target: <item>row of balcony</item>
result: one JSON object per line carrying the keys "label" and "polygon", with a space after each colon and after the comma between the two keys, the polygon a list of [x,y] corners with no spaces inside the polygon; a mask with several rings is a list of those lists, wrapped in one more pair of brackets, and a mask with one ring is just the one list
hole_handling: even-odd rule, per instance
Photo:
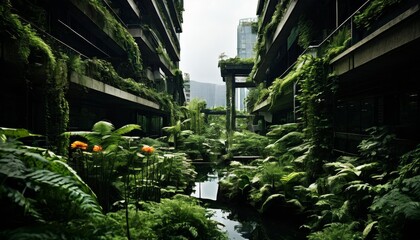
{"label": "row of balcony", "polygon": [[[174,76],[174,71],[180,58],[180,52],[179,41],[175,32],[176,29],[180,30],[180,20],[175,18],[175,25],[172,21],[174,18],[170,18],[174,14],[170,14],[168,9],[174,8],[163,3],[161,8],[156,1],[152,0],[143,1],[140,7],[134,0],[123,0],[117,1],[104,2],[110,12],[114,14],[115,19],[119,20],[120,24],[128,29],[138,44],[144,59],[144,64],[161,68],[166,75],[171,77]],[[101,55],[107,58],[120,57],[126,55],[125,43],[113,32],[105,25],[97,12],[89,8],[88,4],[78,0],[68,0],[76,9],[73,13],[76,19],[80,19],[80,24],[87,28],[89,33],[100,38],[107,46],[103,47],[88,40],[78,29],[74,29],[63,21],[59,21],[61,25],[70,32],[84,40],[85,43],[93,48]],[[147,13],[150,19],[146,21],[142,13]],[[152,22],[156,32],[145,22]]]}
{"label": "row of balcony", "polygon": [[[160,102],[155,92],[166,92],[172,96],[174,101],[182,102],[182,82],[179,78],[178,64],[179,58],[179,41],[176,33],[180,31],[181,20],[178,16],[180,12],[173,9],[179,1],[168,1],[100,0],[87,1],[83,0],[51,1],[38,1],[30,6],[26,6],[20,2],[11,4],[12,9],[24,24],[28,24],[55,54],[55,50],[76,58],[78,70],[69,71],[69,87],[65,97],[71,106],[70,113],[72,120],[71,125],[76,128],[87,127],[92,119],[85,118],[80,114],[88,108],[89,116],[104,117],[109,116],[119,124],[136,121],[133,117],[137,114],[148,116],[157,116],[167,120],[170,113],[164,102]],[[26,71],[26,77],[31,83],[41,85],[45,80],[45,60],[43,55],[31,50],[31,58],[26,67],[32,71]],[[14,59],[16,54],[12,50],[2,51],[2,63],[10,65],[8,79],[13,82],[10,86],[16,89],[25,87],[24,78],[12,72],[19,72],[22,64]],[[33,119],[22,124],[38,131],[42,133],[43,129],[41,118],[34,113],[25,112],[28,119]],[[38,21],[33,11],[27,10],[34,6],[46,17]],[[0,39],[2,46],[13,46],[13,40],[6,37]],[[35,102],[22,109],[37,108],[42,108],[42,103]],[[145,88],[154,88],[158,91],[143,91]],[[33,88],[33,94],[37,94],[42,90]],[[114,110],[118,110],[120,115],[110,114]],[[93,73],[88,69],[88,64],[93,67]],[[30,125],[30,121],[34,122],[34,129]],[[78,55],[82,60],[77,60]]]}
{"label": "row of balcony", "polygon": [[[293,54],[284,50],[285,46],[290,46],[290,40],[295,34],[296,28],[300,17],[315,8],[316,1],[300,0],[281,1],[275,0],[260,0],[257,9],[257,13],[260,17],[260,33],[270,22],[273,17],[277,4],[288,2],[284,10],[283,16],[273,32],[265,41],[265,46],[258,52],[257,59],[257,67],[251,77],[254,82],[265,82],[269,85],[275,78],[285,76],[291,69],[294,65],[299,55],[314,51],[326,45],[340,30],[346,28],[350,29],[351,35],[351,39],[349,48],[331,61],[331,65],[337,75],[341,75],[355,69],[360,66],[379,58],[394,50],[419,39],[418,23],[416,19],[419,15],[418,11],[419,5],[416,1],[408,1],[392,11],[391,16],[380,22],[375,23],[370,29],[363,32],[354,28],[354,16],[363,10],[368,6],[369,0],[363,1],[353,13],[348,16],[335,28],[327,31],[327,34],[323,34],[323,39],[317,41],[306,49],[300,48]],[[255,109],[256,111],[269,103],[262,105]],[[321,14],[332,14],[325,11]],[[338,15],[337,11],[334,14]]]}
{"label": "row of balcony", "polygon": [[[362,32],[354,28],[354,16],[365,9],[370,1],[357,1],[362,2],[356,10],[349,15],[341,17],[339,12],[332,13],[324,12],[325,15],[334,15],[337,20],[336,28],[327,29],[322,38],[316,41],[307,49],[299,49],[295,57],[282,62],[282,58],[287,58],[287,53],[284,49],[285,46],[290,47],[290,38],[293,37],[300,16],[304,15],[316,8],[316,1],[298,0],[261,0],[258,2],[257,13],[260,18],[260,37],[265,26],[270,23],[278,3],[288,7],[283,10],[283,15],[280,21],[276,26],[273,34],[266,39],[262,50],[258,52],[257,61],[258,67],[251,77],[254,82],[270,82],[270,78],[274,78],[283,76],[290,70],[298,56],[314,48],[319,48],[330,41],[341,29],[350,28],[351,34],[350,49],[336,58],[331,63],[335,66],[336,74],[342,74],[350,69],[344,70],[344,66],[349,60],[343,60],[343,57],[368,42],[372,42],[373,38],[389,44],[375,44],[377,50],[373,51],[376,55],[383,55],[392,50],[417,39],[418,37],[417,24],[414,20],[411,26],[404,26],[404,20],[412,17],[418,15],[418,3],[415,1],[408,1],[392,11],[389,18],[394,17],[394,20],[388,22],[387,19],[376,23],[368,31]],[[401,41],[392,40],[390,36],[386,39],[386,30],[402,27],[402,31],[406,31],[399,33]],[[359,65],[366,63],[375,57],[361,57]],[[283,68],[282,72],[273,73],[275,68]],[[338,18],[346,19],[339,23]],[[384,35],[385,39],[379,39]]]}
{"label": "row of balcony", "polygon": [[[258,4],[260,48],[257,55],[254,68],[250,76],[253,82],[263,83],[267,89],[277,78],[284,79],[296,66],[297,60],[301,55],[308,54],[321,57],[325,49],[343,32],[347,33],[344,50],[329,60],[329,69],[335,74],[338,87],[334,95],[334,108],[332,115],[337,114],[339,103],[355,102],[370,98],[373,102],[370,110],[362,109],[348,118],[337,115],[333,128],[340,126],[348,130],[335,132],[335,139],[338,143],[346,136],[357,134],[364,138],[364,126],[387,125],[394,127],[397,136],[405,141],[412,141],[415,137],[412,133],[420,131],[417,125],[412,123],[418,121],[419,86],[415,60],[420,52],[420,3],[416,0],[394,1],[358,0],[348,1],[278,0],[260,0]],[[299,85],[295,82],[287,85],[275,103],[268,99],[254,107],[253,113],[263,116],[270,124],[278,124],[297,120],[299,113],[299,104],[296,97],[299,93]],[[312,21],[311,30],[315,33],[306,47],[298,43],[301,33],[299,27],[301,19],[309,16]],[[347,143],[334,148],[338,151],[354,152],[354,148]],[[366,116],[369,110],[369,123],[357,120],[357,116]],[[373,2],[386,5],[379,11],[371,6]],[[358,125],[357,132],[348,127],[349,124]],[[410,105],[404,107],[402,103],[410,98]],[[267,33],[263,31],[270,28],[271,33]],[[357,141],[352,141],[353,147],[357,145]],[[278,19],[278,11],[283,15]],[[363,23],[363,17],[368,20]],[[359,143],[362,138],[357,138]],[[405,120],[400,116],[406,116]]]}

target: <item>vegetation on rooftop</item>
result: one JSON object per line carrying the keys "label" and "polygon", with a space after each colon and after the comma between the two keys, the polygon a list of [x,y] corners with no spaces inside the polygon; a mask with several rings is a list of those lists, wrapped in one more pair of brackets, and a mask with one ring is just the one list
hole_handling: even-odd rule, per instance
{"label": "vegetation on rooftop", "polygon": [[218,67],[222,70],[223,70],[229,65],[248,65],[253,64],[253,58],[238,58],[240,57],[225,58],[221,57],[218,62]]}

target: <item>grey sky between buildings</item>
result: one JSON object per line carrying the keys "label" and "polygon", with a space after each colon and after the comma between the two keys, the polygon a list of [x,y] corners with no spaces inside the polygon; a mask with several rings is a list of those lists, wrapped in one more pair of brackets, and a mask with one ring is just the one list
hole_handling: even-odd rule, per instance
{"label": "grey sky between buildings", "polygon": [[180,70],[184,73],[190,73],[191,80],[219,84],[224,84],[220,75],[220,70],[217,66],[220,54],[224,53],[229,57],[235,57],[237,54],[236,49],[237,27],[240,19],[256,17],[256,9],[258,0],[184,0],[183,27],[183,31],[180,36],[181,52]]}

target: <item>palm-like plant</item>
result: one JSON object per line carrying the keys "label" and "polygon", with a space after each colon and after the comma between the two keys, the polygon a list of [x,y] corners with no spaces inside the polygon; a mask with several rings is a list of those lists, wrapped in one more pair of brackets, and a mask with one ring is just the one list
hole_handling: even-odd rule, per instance
{"label": "palm-like plant", "polygon": [[190,132],[192,132],[188,130],[184,130],[183,132],[183,125],[191,120],[189,119],[186,120],[181,122],[179,119],[174,125],[161,128],[166,132],[169,133],[168,143],[173,143],[175,149],[178,147],[179,143],[180,140],[183,133],[187,133],[184,131]]}
{"label": "palm-like plant", "polygon": [[[120,160],[126,171],[124,183],[125,189],[124,194],[126,214],[126,230],[128,239],[130,239],[130,234],[128,222],[129,181],[129,175],[130,165],[134,157],[134,153],[130,150],[130,143],[133,138],[124,137],[124,135],[134,130],[141,130],[140,126],[136,124],[128,124],[116,129],[112,123],[105,121],[99,121],[92,126],[92,131],[76,131],[63,133],[64,135],[71,136],[79,136],[87,139],[89,143],[101,149],[98,154],[94,154],[93,159],[85,158],[87,156],[78,148],[79,154],[72,159],[77,159],[80,155],[84,161],[83,168],[87,168],[87,180],[89,184],[91,184],[98,195],[102,206],[108,211],[110,208],[112,202],[110,192],[110,190],[115,188],[112,185],[115,179],[114,169],[117,161]],[[86,169],[78,169],[78,171]],[[98,157],[94,155],[100,155]]]}
{"label": "palm-like plant", "polygon": [[135,130],[141,130],[140,126],[136,124],[128,124],[121,127],[115,130],[115,127],[112,123],[105,121],[99,121],[92,126],[92,131],[70,131],[63,134],[70,137],[73,136],[80,136],[86,138],[91,144],[96,145],[102,146],[105,153],[109,153],[119,148],[125,139],[124,135],[129,133]]}
{"label": "palm-like plant", "polygon": [[[92,126],[92,131],[75,131],[65,132],[64,135],[69,137],[73,137],[77,136],[86,139],[88,142],[86,149],[87,150],[93,149],[93,153],[86,152],[79,148],[75,147],[74,152],[71,153],[72,164],[74,164],[76,170],[82,175],[86,182],[92,186],[105,210],[108,211],[113,201],[119,199],[111,199],[110,191],[115,188],[111,185],[116,177],[115,170],[117,166],[127,167],[129,159],[130,153],[129,149],[132,138],[123,136],[126,134],[134,130],[140,130],[141,126],[134,124],[128,124],[116,129],[112,123],[104,121],[99,121]],[[99,149],[95,151],[95,145]]]}

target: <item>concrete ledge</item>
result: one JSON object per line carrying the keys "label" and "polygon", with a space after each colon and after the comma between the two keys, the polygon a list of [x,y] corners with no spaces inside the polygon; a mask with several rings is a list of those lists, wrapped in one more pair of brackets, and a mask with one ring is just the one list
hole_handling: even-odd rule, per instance
{"label": "concrete ledge", "polygon": [[70,81],[74,83],[96,91],[97,91],[125,100],[132,102],[151,108],[159,110],[160,109],[160,105],[156,103],[127,92],[121,90],[112,86],[106,84],[91,78],[77,73],[72,71]]}
{"label": "concrete ledge", "polygon": [[91,22],[110,39],[122,50],[126,49],[124,45],[118,38],[112,30],[108,29],[107,26],[109,23],[102,22],[99,17],[99,15],[96,11],[96,9],[93,9],[88,3],[84,1],[74,0],[70,0],[70,1],[76,8],[88,18],[92,21]]}
{"label": "concrete ledge", "polygon": [[384,55],[415,40],[420,38],[419,5],[415,5],[415,6],[403,13],[360,41],[333,59],[332,59],[330,63],[334,70],[335,74],[339,75],[343,74]]}

